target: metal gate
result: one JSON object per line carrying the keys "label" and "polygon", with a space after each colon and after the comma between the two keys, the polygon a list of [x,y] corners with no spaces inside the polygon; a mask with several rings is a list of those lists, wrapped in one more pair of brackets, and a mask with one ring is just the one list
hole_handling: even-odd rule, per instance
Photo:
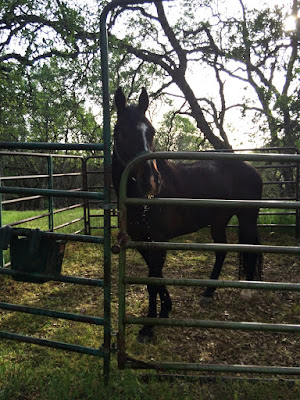
{"label": "metal gate", "polygon": [[[121,247],[119,259],[119,368],[152,369],[160,371],[202,371],[218,373],[229,372],[233,374],[240,373],[282,374],[287,375],[300,375],[300,367],[271,366],[259,365],[238,365],[194,363],[162,362],[151,359],[147,362],[128,356],[126,349],[126,326],[134,324],[141,325],[152,325],[186,327],[200,327],[206,329],[223,329],[247,331],[289,332],[300,333],[300,325],[294,324],[278,324],[241,321],[242,322],[209,320],[136,317],[130,317],[126,315],[126,286],[131,285],[144,285],[148,284],[155,285],[168,285],[208,287],[237,288],[263,290],[300,291],[300,283],[295,283],[232,281],[215,281],[198,279],[144,278],[126,275],[126,250],[130,248],[141,249],[148,249],[163,248],[169,250],[177,250],[216,251],[216,250],[278,253],[283,254],[300,254],[300,248],[295,246],[276,246],[232,244],[142,242],[129,241]],[[120,237],[126,237],[127,205],[184,205],[188,207],[200,206],[229,207],[252,207],[284,209],[300,209],[300,201],[257,200],[253,201],[238,200],[161,198],[144,199],[127,197],[127,180],[131,171],[138,162],[150,159],[167,159],[204,160],[208,159],[221,160],[277,161],[300,162],[300,155],[215,153],[211,152],[191,153],[183,153],[158,152],[140,155],[128,165],[123,174],[120,187]]]}
{"label": "metal gate", "polygon": [[[299,163],[294,161],[284,162],[276,159],[272,160],[267,159],[264,163],[259,162],[255,162],[255,166],[261,174],[263,178],[264,186],[262,200],[284,200],[299,201]],[[300,234],[300,230],[299,209],[291,209],[289,210],[284,210],[260,211],[258,216],[264,216],[271,220],[273,216],[283,216],[289,218],[288,222],[274,223],[275,222],[263,223],[263,224],[258,221],[258,227],[263,228],[294,228],[296,238],[299,238]],[[294,147],[268,147],[264,148],[244,149],[235,150],[238,153],[257,153],[259,152],[265,154],[271,153],[280,154],[300,154],[298,149]],[[283,195],[279,193],[283,191]]]}
{"label": "metal gate", "polygon": [[[103,279],[89,279],[59,275],[39,273],[34,273],[34,278],[42,280],[49,280],[93,286],[103,288],[104,300],[103,318],[66,313],[53,310],[47,310],[19,305],[0,303],[2,309],[52,317],[79,321],[103,326],[104,333],[103,344],[100,348],[92,348],[47,340],[18,334],[10,332],[0,332],[0,338],[30,343],[98,356],[103,358],[103,368],[104,374],[108,379],[110,368],[110,345],[111,327],[110,306],[111,280],[111,254],[110,250],[111,232],[111,176],[110,172],[111,158],[110,118],[109,97],[108,66],[108,52],[106,22],[107,14],[120,2],[110,2],[104,9],[100,18],[100,35],[103,105],[103,144],[97,144],[26,143],[18,143],[0,142],[0,149],[11,150],[80,150],[94,150],[103,152],[104,176],[104,184],[103,193],[89,192],[85,191],[75,192],[62,190],[22,188],[18,187],[0,187],[0,193],[35,195],[49,197],[70,197],[100,201],[104,210],[104,228],[102,237],[84,235],[60,234],[52,232],[41,232],[39,239],[43,238],[57,240],[69,240],[100,244],[104,246],[104,255],[103,259],[104,271]],[[0,244],[6,249],[11,239],[20,236],[30,238],[28,246],[34,246],[33,233],[27,230],[10,231],[6,230],[1,230]],[[19,272],[4,268],[0,268],[1,274],[18,276]],[[24,273],[22,277],[30,279],[30,274]]]}
{"label": "metal gate", "polygon": [[[103,180],[104,176],[103,161],[103,156],[96,156],[95,155],[88,157],[84,158],[83,163],[83,178],[85,190],[90,191],[98,190],[102,191],[104,186]],[[102,211],[99,207],[99,201],[86,199],[84,206],[85,230],[86,234],[92,234],[96,230],[98,231],[103,229],[103,221],[104,215]],[[111,193],[111,217],[115,217],[116,220],[118,215],[117,208],[117,201],[116,196],[114,190]],[[111,228],[117,228],[117,223],[112,219]],[[95,168],[94,164],[95,160],[99,160],[98,168]],[[95,187],[95,180],[95,175],[97,183]]]}
{"label": "metal gate", "polygon": [[[0,151],[0,158],[3,159],[3,176],[0,178],[2,186],[16,186],[11,182],[22,182],[17,186],[52,188],[54,180],[59,180],[59,188],[67,186],[69,190],[76,191],[90,191],[86,186],[85,162],[86,158],[82,156],[62,154],[51,154],[31,152]],[[58,199],[59,204],[54,201],[53,197],[33,196],[18,197],[14,196],[10,199],[2,200],[0,195],[0,227],[1,225],[1,212],[3,207],[11,208],[18,210],[28,208],[39,210],[40,209],[46,209],[45,213],[32,216],[25,219],[15,220],[9,224],[12,227],[16,227],[22,224],[39,220],[45,221],[47,218],[46,228],[43,230],[57,231],[67,227],[73,226],[72,233],[80,233],[89,234],[87,230],[86,217],[87,213],[86,200],[80,200],[74,203],[74,199]],[[76,209],[82,209],[82,217],[72,220],[66,220],[62,225],[54,225],[54,216],[71,211]],[[20,163],[23,173],[11,176],[4,172],[9,165],[13,166],[13,172],[15,169],[16,163]],[[26,160],[34,160],[39,174],[33,173],[26,167]],[[70,160],[71,166],[68,172],[62,172],[59,165],[61,161]],[[59,173],[55,173],[58,166],[60,170]],[[0,256],[0,266],[2,261]],[[25,164],[23,168],[23,161]]]}
{"label": "metal gate", "polygon": [[[54,310],[49,310],[1,302],[0,309],[20,312],[93,324],[103,327],[103,345],[98,348],[93,348],[17,334],[12,332],[0,331],[0,338],[8,339],[76,352],[102,357],[104,361],[104,373],[108,378],[110,366],[110,337],[111,333],[110,310],[110,271],[111,265],[110,252],[110,179],[107,175],[108,184],[104,189],[103,193],[97,192],[57,190],[51,189],[38,189],[19,187],[0,187],[0,193],[35,195],[50,197],[60,197],[101,200],[104,208],[104,216],[105,220],[103,237],[77,234],[69,234],[55,233],[50,231],[38,233],[28,229],[5,227],[1,229],[1,237],[2,249],[6,249],[10,244],[11,259],[20,257],[20,251],[24,259],[26,251],[30,255],[28,248],[38,246],[44,238],[46,243],[64,241],[76,241],[88,243],[96,243],[104,246],[104,273],[102,279],[91,279],[73,276],[60,275],[51,270],[46,272],[42,269],[33,273],[0,267],[0,274],[11,275],[16,279],[35,282],[55,281],[96,287],[103,288],[104,302],[103,318],[92,316],[68,313]],[[102,143],[97,145],[83,144],[71,144],[67,145],[40,143],[0,143],[1,149],[54,150],[88,150],[105,151],[105,147]],[[44,255],[35,252],[31,262],[38,258]],[[22,247],[13,248],[21,243]],[[49,250],[42,248],[41,253]],[[23,240],[18,238],[26,238],[27,242]]]}
{"label": "metal gate", "polygon": [[[98,150],[104,152],[104,188],[103,193],[80,192],[74,193],[68,191],[48,189],[34,189],[14,187],[0,189],[0,193],[8,193],[38,195],[53,197],[68,196],[101,201],[104,212],[104,237],[81,235],[67,235],[44,231],[41,236],[57,240],[71,240],[104,244],[104,279],[87,279],[70,276],[35,274],[36,278],[101,287],[104,291],[104,318],[98,318],[49,310],[43,310],[35,308],[2,303],[0,305],[3,309],[67,319],[96,324],[104,327],[104,344],[100,349],[80,346],[6,332],[0,332],[0,338],[14,340],[98,356],[104,358],[104,373],[108,378],[110,366],[110,337],[111,333],[110,310],[110,281],[111,259],[110,250],[111,208],[110,187],[111,183],[110,170],[111,159],[110,148],[110,117],[108,71],[108,55],[106,25],[107,15],[113,8],[121,4],[136,4],[136,1],[115,0],[108,4],[101,13],[100,28],[100,36],[103,102],[103,144],[95,145],[88,144],[8,143],[0,143],[0,149],[47,150]],[[167,325],[246,330],[256,330],[290,332],[300,332],[300,325],[235,322],[166,319],[130,318],[126,316],[125,299],[125,287],[130,284],[154,284],[208,286],[246,288],[268,290],[291,290],[300,291],[300,284],[258,282],[224,281],[170,279],[130,277],[126,275],[126,248],[141,248],[164,247],[168,249],[221,250],[266,252],[300,254],[300,248],[283,246],[279,247],[271,246],[169,243],[141,243],[129,241],[121,250],[120,258],[119,293],[119,368],[130,367],[160,370],[209,371],[220,372],[228,371],[233,373],[244,372],[255,372],[271,374],[300,374],[300,367],[283,367],[189,364],[169,363],[151,361],[147,363],[136,360],[129,360],[126,354],[126,338],[125,331],[126,325],[135,324]],[[121,182],[120,221],[121,232],[126,234],[126,207],[130,204],[184,204],[191,207],[196,206],[247,207],[300,209],[300,202],[280,201],[241,201],[165,199],[129,199],[126,195],[126,184],[130,170],[141,160],[154,158],[191,159],[239,159],[252,161],[267,160],[289,161],[298,163],[300,159],[298,155],[267,155],[257,154],[249,155],[213,153],[162,153],[142,155],[127,166]],[[19,273],[1,267],[0,273],[17,276]],[[30,232],[24,230],[16,232],[12,231],[12,235],[30,236]],[[8,243],[3,233],[2,243]]]}

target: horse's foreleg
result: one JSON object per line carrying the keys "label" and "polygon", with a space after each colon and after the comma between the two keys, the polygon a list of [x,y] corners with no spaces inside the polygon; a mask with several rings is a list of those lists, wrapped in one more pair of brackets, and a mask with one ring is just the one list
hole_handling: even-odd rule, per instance
{"label": "horse's foreleg", "polygon": [[[169,312],[171,311],[172,303],[168,292],[165,286],[161,286],[149,284],[147,286],[149,300],[147,317],[152,318],[157,318],[157,294],[159,294],[161,302],[160,317],[167,317]],[[165,259],[166,251],[143,251],[141,253],[147,264],[149,269],[149,278],[153,277],[162,278],[162,269]],[[138,340],[141,342],[147,342],[152,340],[153,336],[153,325],[146,325],[139,331]]]}
{"label": "horse's foreleg", "polygon": [[172,307],[172,301],[168,291],[166,287],[164,286],[159,286],[159,293],[161,304],[161,308],[159,316],[161,318],[168,318],[170,311],[171,313]]}
{"label": "horse's foreleg", "polygon": [[[156,318],[157,316],[157,294],[159,294],[161,304],[159,316],[161,318],[168,318],[169,313],[172,309],[172,302],[168,291],[165,285],[160,286],[156,285],[148,285],[147,287],[149,298],[149,305],[147,317]],[[158,277],[162,277],[162,274],[161,276]]]}
{"label": "horse's foreleg", "polygon": [[[156,318],[157,316],[157,292],[158,294],[157,286],[153,285],[147,285],[148,295],[148,310],[147,317],[152,318]],[[153,338],[154,334],[153,333],[153,325],[144,325],[140,330],[138,334],[138,341],[141,343],[145,343],[150,342]]]}

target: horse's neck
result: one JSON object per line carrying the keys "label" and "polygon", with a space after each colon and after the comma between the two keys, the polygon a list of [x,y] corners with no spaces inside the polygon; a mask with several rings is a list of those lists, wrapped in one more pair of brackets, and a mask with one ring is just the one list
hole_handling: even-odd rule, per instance
{"label": "horse's neck", "polygon": [[[119,158],[114,155],[113,154],[112,165],[112,179],[114,188],[118,199],[119,199],[120,185],[122,175],[125,169],[123,165],[119,160]],[[138,194],[135,181],[134,182],[133,178],[129,178],[127,184],[127,196],[130,197],[138,197]]]}
{"label": "horse's neck", "polygon": [[119,192],[121,177],[124,170],[125,169],[121,164],[115,155],[113,155],[112,162],[112,177],[113,185],[117,196],[119,199]]}

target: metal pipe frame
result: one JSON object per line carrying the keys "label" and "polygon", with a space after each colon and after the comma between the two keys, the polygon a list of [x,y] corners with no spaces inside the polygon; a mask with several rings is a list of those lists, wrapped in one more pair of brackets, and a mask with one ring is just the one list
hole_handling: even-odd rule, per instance
{"label": "metal pipe frame", "polygon": [[[95,286],[99,288],[103,288],[105,308],[104,311],[104,318],[80,315],[51,310],[43,310],[38,308],[19,305],[14,305],[7,303],[0,303],[0,308],[11,311],[15,311],[37,315],[43,315],[49,317],[66,319],[100,325],[104,327],[104,344],[102,348],[98,349],[94,349],[83,346],[79,346],[67,343],[58,342],[7,332],[0,331],[0,338],[25,342],[34,344],[92,355],[104,358],[104,365],[103,372],[108,377],[110,370],[110,340],[108,344],[108,334],[110,337],[110,298],[107,298],[109,292],[110,296],[110,259],[107,258],[107,254],[110,254],[110,236],[108,240],[103,237],[94,237],[83,235],[62,234],[54,233],[53,218],[53,197],[65,197],[100,200],[109,204],[107,193],[93,193],[82,191],[53,190],[53,176],[52,155],[35,155],[34,153],[29,155],[47,157],[48,161],[48,189],[39,189],[12,187],[0,187],[0,193],[6,193],[44,196],[49,198],[49,209],[47,215],[49,219],[49,232],[42,232],[45,236],[60,239],[72,240],[90,243],[98,243],[106,246],[106,269],[109,262],[109,273],[104,272],[104,279],[91,279],[72,276],[54,276],[42,274],[28,274],[28,276],[61,282],[91,286]],[[104,144],[69,144],[65,145],[61,144],[37,143],[7,143],[1,142],[0,148],[40,150],[104,150]],[[3,261],[1,264],[0,273],[5,275],[22,276],[27,275],[3,267]],[[17,229],[18,234],[28,235],[28,230]],[[23,153],[14,152],[14,155],[23,155]],[[77,157],[82,160],[83,156]]]}
{"label": "metal pipe frame", "polygon": [[[221,250],[230,251],[264,252],[294,254],[300,254],[300,247],[292,246],[274,246],[231,244],[155,242],[141,242],[127,241],[121,248],[119,258],[119,368],[152,369],[166,371],[174,370],[241,373],[251,373],[300,375],[300,367],[225,365],[218,365],[166,362],[146,362],[133,359],[126,355],[125,340],[125,329],[127,324],[193,327],[215,329],[229,329],[300,333],[300,325],[225,321],[187,320],[155,318],[138,318],[126,316],[126,284],[141,284],[195,286],[200,286],[242,288],[261,290],[285,290],[300,291],[300,284],[272,282],[224,281],[185,279],[157,278],[140,278],[126,275],[126,248],[148,249],[163,248],[170,250],[201,250],[216,251]],[[200,160],[215,159],[220,160],[227,159],[231,160],[264,161],[290,161],[299,163],[300,155],[264,154],[241,154],[216,152],[186,153],[154,152],[156,153],[144,153],[132,160],[125,169],[121,179],[120,188],[120,235],[126,235],[127,227],[127,206],[136,204],[153,205],[174,205],[213,207],[242,207],[283,208],[300,209],[300,201],[254,201],[207,199],[149,199],[127,198],[127,181],[131,171],[139,162],[151,159],[177,159]]]}

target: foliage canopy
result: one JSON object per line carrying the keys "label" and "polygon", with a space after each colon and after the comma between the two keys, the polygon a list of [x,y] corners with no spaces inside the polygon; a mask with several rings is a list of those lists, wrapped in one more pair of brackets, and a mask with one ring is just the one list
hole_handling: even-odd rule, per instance
{"label": "foliage canopy", "polygon": [[[260,132],[265,145],[299,146],[299,35],[298,0],[290,0],[284,3],[269,1],[261,4],[248,0],[236,0],[229,2],[198,0],[175,1],[157,1],[152,4],[128,4],[117,1],[118,6],[109,15],[108,23],[109,43],[110,87],[112,94],[119,85],[124,87],[130,99],[136,97],[142,86],[146,86],[156,101],[156,107],[170,112],[170,102],[177,120],[181,114],[197,127],[199,139],[193,148],[198,149],[200,144],[217,148],[229,148],[233,146],[232,131],[239,135],[239,141],[243,142],[251,132],[256,142]],[[68,0],[7,0],[0,2],[0,84],[1,88],[0,129],[1,139],[7,140],[92,141],[99,140],[100,129],[96,129],[98,122],[89,108],[93,104],[101,105],[101,74],[99,48],[99,17],[106,2],[95,1],[87,3]],[[295,25],[293,29],[286,30],[285,21],[289,15],[294,16]],[[171,132],[167,115],[160,133]]]}

